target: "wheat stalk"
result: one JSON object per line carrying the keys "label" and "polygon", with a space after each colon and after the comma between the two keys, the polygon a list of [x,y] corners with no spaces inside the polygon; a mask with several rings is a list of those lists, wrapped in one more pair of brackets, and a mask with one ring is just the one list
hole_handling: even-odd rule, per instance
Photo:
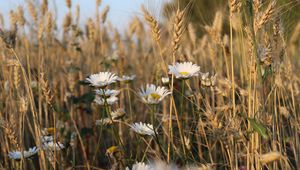
{"label": "wheat stalk", "polygon": [[44,24],[41,20],[38,27],[38,38],[40,41],[43,37],[43,35],[45,28]]}
{"label": "wheat stalk", "polygon": [[4,25],[4,18],[2,14],[0,12],[0,26],[3,27]]}
{"label": "wheat stalk", "polygon": [[275,11],[276,1],[272,1],[268,6],[267,8],[260,18],[256,17],[255,23],[255,27],[254,29],[256,33],[260,28],[261,30],[261,27],[269,21],[273,15]]}
{"label": "wheat stalk", "polygon": [[63,28],[64,32],[67,32],[68,31],[70,26],[71,26],[72,22],[72,17],[70,13],[67,13],[64,18],[63,23]]}
{"label": "wheat stalk", "polygon": [[42,72],[40,75],[40,82],[43,95],[47,104],[51,105],[51,104],[53,97],[51,94],[51,90],[50,90],[48,82],[45,77],[45,74]]}
{"label": "wheat stalk", "polygon": [[13,78],[15,87],[18,92],[20,85],[20,77],[19,70],[19,66],[14,66],[13,69]]}
{"label": "wheat stalk", "polygon": [[12,29],[16,29],[17,22],[18,20],[17,16],[15,12],[11,10],[9,13],[9,15],[10,25]]}
{"label": "wheat stalk", "polygon": [[[175,17],[174,25],[173,38],[172,44],[173,46],[173,56],[175,56],[175,54],[177,51],[179,47],[181,38],[183,34],[184,28],[184,10],[181,11],[177,10]],[[174,62],[174,59],[173,60]]]}
{"label": "wheat stalk", "polygon": [[155,41],[159,42],[161,36],[160,33],[159,25],[157,20],[146,10],[144,6],[141,6],[142,11],[144,15],[145,20],[146,20],[150,27],[152,32],[153,37]]}
{"label": "wheat stalk", "polygon": [[190,24],[192,23],[188,24],[188,31],[189,37],[191,41],[193,46],[195,47],[196,46],[196,42],[197,38],[196,31],[192,24]]}
{"label": "wheat stalk", "polygon": [[4,132],[7,136],[10,142],[14,147],[15,149],[20,150],[20,147],[18,143],[18,139],[16,135],[16,132],[14,130],[15,124],[13,125],[9,123],[6,121],[0,119],[0,125],[4,130]]}
{"label": "wheat stalk", "polygon": [[47,13],[46,26],[46,31],[45,31],[48,36],[50,36],[52,32],[53,27],[54,29],[54,24],[53,17],[51,12],[49,12]]}
{"label": "wheat stalk", "polygon": [[100,18],[102,19],[102,23],[105,23],[107,16],[108,13],[110,8],[108,7],[110,6],[106,6],[103,10],[101,14],[99,15],[101,15]]}
{"label": "wheat stalk", "polygon": [[243,3],[239,0],[229,0],[230,5],[229,3],[230,15],[231,18],[232,16],[234,13],[234,12],[239,11],[240,8],[242,4]]}
{"label": "wheat stalk", "polygon": [[48,8],[48,0],[43,0],[42,4],[41,5],[41,12],[42,16],[45,16],[46,12],[47,14]]}
{"label": "wheat stalk", "polygon": [[22,7],[20,6],[18,6],[16,14],[17,20],[19,24],[19,25],[24,26],[26,22],[24,15],[24,11]]}
{"label": "wheat stalk", "polygon": [[70,10],[72,6],[72,0],[65,0],[66,4],[66,5],[69,9]]}
{"label": "wheat stalk", "polygon": [[30,0],[29,2],[28,0],[27,7],[30,15],[37,24],[38,19],[38,15],[34,5],[32,1]]}
{"label": "wheat stalk", "polygon": [[95,40],[96,38],[96,27],[94,21],[90,18],[89,18],[86,24],[87,33],[87,37],[92,40]]}
{"label": "wheat stalk", "polygon": [[101,4],[103,2],[101,1],[103,0],[96,0],[96,4],[98,8]]}

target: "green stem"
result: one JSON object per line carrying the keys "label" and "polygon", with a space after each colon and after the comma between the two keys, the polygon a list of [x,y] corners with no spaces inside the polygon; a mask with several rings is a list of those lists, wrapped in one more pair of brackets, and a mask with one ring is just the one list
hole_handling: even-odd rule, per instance
{"label": "green stem", "polygon": [[131,100],[130,92],[129,87],[129,83],[127,83],[127,92],[129,104],[129,112],[131,122],[133,119],[132,109]]}
{"label": "green stem", "polygon": [[153,126],[154,136],[155,141],[159,147],[159,149],[161,153],[162,154],[164,159],[166,159],[166,155],[165,157],[166,154],[164,150],[163,150],[159,140],[158,135],[156,131],[156,130],[155,126],[156,128],[155,115],[156,109],[156,105],[151,105],[151,122]]}
{"label": "green stem", "polygon": [[156,108],[155,105],[151,105],[150,108],[151,106],[151,123],[153,126],[154,128],[155,126],[155,112]]}
{"label": "green stem", "polygon": [[181,88],[182,86],[181,91],[181,96],[180,107],[180,111],[182,115],[181,119],[182,123],[182,128],[184,128],[184,98],[185,90],[184,92],[185,88],[185,80],[182,80],[182,83]]}
{"label": "green stem", "polygon": [[181,133],[181,137],[183,140],[183,144],[182,148],[184,152],[184,156],[186,162],[187,159],[187,155],[186,150],[187,150],[186,148],[184,134],[184,130],[183,130],[185,125],[184,120],[184,105],[185,89],[185,81],[183,78],[181,87],[181,99],[180,104],[181,120],[182,124]]}
{"label": "green stem", "polygon": [[104,98],[104,105],[106,112],[112,123],[112,128],[114,135],[115,140],[121,147],[122,145],[122,147],[125,152],[125,148],[120,138],[119,134],[116,129],[114,123],[114,122],[110,113],[109,104],[108,106],[107,97],[105,95],[105,91],[106,90],[102,89],[103,90]]}
{"label": "green stem", "polygon": [[164,160],[166,160],[166,153],[163,149],[160,143],[157,132],[156,131],[154,127],[153,131],[154,129],[154,134],[155,134],[154,138],[156,142],[159,147],[159,149],[162,155]]}
{"label": "green stem", "polygon": [[[141,138],[139,135],[138,137],[137,150],[135,158],[135,162],[136,162],[139,156],[139,152],[138,152],[140,149]],[[144,152],[144,154],[141,161],[142,163],[146,154]]]}
{"label": "green stem", "polygon": [[102,135],[103,129],[103,116],[104,118],[103,114],[101,118],[102,120],[100,127],[100,135],[99,135],[97,144],[94,156],[92,160],[92,165],[93,165],[95,160],[97,156],[97,153],[100,147],[100,143]]}

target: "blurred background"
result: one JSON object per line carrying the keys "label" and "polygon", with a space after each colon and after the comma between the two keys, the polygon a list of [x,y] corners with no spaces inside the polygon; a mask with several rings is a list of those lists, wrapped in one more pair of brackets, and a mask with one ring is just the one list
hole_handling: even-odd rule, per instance
{"label": "blurred background", "polygon": [[[153,15],[160,20],[170,17],[173,10],[174,11],[176,7],[183,8],[188,5],[189,11],[189,20],[193,23],[197,30],[198,36],[203,30],[203,25],[210,24],[213,22],[214,15],[217,10],[221,10],[224,12],[228,11],[227,1],[215,0],[103,0],[100,9],[101,10],[107,6],[110,7],[107,19],[112,25],[120,31],[124,31],[126,25],[134,16],[138,16],[142,18],[141,5],[144,5],[151,13]],[[291,31],[296,25],[300,17],[300,4],[298,0],[278,0],[278,4],[285,4],[281,6],[282,23],[287,36],[289,36]],[[9,12],[17,7],[17,6],[26,7],[26,2],[31,0],[0,0],[0,21],[2,25],[8,26],[10,22],[5,22],[2,20],[9,21]],[[80,21],[83,26],[85,21],[88,17],[95,16],[96,11],[95,2],[94,0],[72,0],[74,12],[77,5],[81,7],[80,11],[81,15]],[[49,2],[49,8],[55,11],[56,15],[57,26],[60,27],[63,21],[63,18],[68,11],[68,9],[65,4],[65,1],[61,0],[53,0]],[[36,5],[40,5],[43,1],[33,0]],[[250,2],[252,0],[248,0],[243,2],[246,3]],[[263,3],[266,7],[268,3]]]}
{"label": "blurred background", "polygon": [[[156,14],[160,14],[162,10],[164,5],[172,0],[103,0],[99,10],[101,11],[107,6],[111,7],[110,8],[107,18],[110,23],[119,30],[123,30],[129,21],[136,15],[142,17],[142,14],[140,10],[141,5],[144,4],[151,11]],[[95,0],[72,0],[73,7],[72,11],[75,11],[76,6],[79,5],[81,9],[80,10],[81,16],[80,20],[82,25],[84,25],[84,21],[89,17],[95,16],[96,11]],[[17,6],[20,6],[26,9],[28,0],[0,0],[0,13],[5,21],[9,21],[9,15],[10,11],[16,9]],[[68,11],[64,0],[53,0],[49,2],[49,9],[56,12],[56,16],[58,27],[62,24],[63,18]],[[41,5],[42,1],[36,0],[32,0],[37,6]],[[9,22],[5,22],[5,27],[9,26]]]}

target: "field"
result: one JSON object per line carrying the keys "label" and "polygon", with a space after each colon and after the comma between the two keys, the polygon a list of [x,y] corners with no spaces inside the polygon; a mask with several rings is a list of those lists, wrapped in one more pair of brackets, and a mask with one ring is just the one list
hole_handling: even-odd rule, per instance
{"label": "field", "polygon": [[123,32],[114,28],[107,19],[110,7],[103,7],[100,0],[95,1],[96,14],[81,22],[80,7],[68,0],[65,4],[69,10],[65,15],[62,24],[58,24],[55,18],[55,11],[48,10],[48,0],[42,0],[38,5],[29,0],[23,7],[19,6],[9,13],[8,27],[4,29],[4,19],[0,16],[0,106],[0,169],[111,169],[156,170],[165,169],[207,170],[222,169],[249,170],[267,169],[280,170],[299,169],[300,163],[300,20],[296,19],[294,25],[287,27],[285,13],[300,5],[299,1],[288,1],[284,3],[274,0],[267,1],[251,0],[229,0],[226,6],[210,13],[214,19],[204,25],[191,22],[194,0],[184,6],[177,5],[169,6],[163,19],[158,19],[157,14],[146,6],[142,6],[139,14],[124,26]]}

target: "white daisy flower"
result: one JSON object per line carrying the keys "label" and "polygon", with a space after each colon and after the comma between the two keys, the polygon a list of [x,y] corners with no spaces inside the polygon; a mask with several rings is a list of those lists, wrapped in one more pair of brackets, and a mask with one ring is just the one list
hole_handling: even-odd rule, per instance
{"label": "white daisy flower", "polygon": [[164,85],[168,85],[170,82],[170,78],[168,77],[162,77],[161,80],[163,84]]}
{"label": "white daisy flower", "polygon": [[41,139],[42,143],[52,142],[54,139],[54,137],[53,136],[42,136],[42,141]]}
{"label": "white daisy flower", "polygon": [[111,113],[112,119],[115,120],[120,119],[126,115],[124,114],[126,114],[124,109],[120,108],[112,112]]}
{"label": "white daisy flower", "polygon": [[116,96],[121,92],[119,90],[115,90],[105,89],[100,89],[102,90],[97,89],[96,91],[95,89],[96,94],[100,95],[102,97],[107,97]]}
{"label": "white daisy flower", "polygon": [[169,65],[169,74],[173,74],[176,78],[181,79],[187,79],[193,76],[197,76],[200,70],[200,66],[197,65],[192,63],[193,62],[188,62],[178,63],[178,62],[174,65]]}
{"label": "white daisy flower", "polygon": [[45,150],[50,150],[51,151],[64,149],[64,145],[61,143],[57,141],[55,144],[52,140],[51,142],[49,142],[43,143],[42,148]]}
{"label": "white daisy flower", "polygon": [[24,157],[23,158],[27,158],[31,157],[37,153],[39,149],[36,147],[32,147],[34,148],[31,148],[27,151],[23,151],[23,155],[22,155],[22,152],[20,151],[13,151],[9,152],[8,156],[12,159],[17,160],[21,160],[22,158],[22,156]]}
{"label": "white daisy flower", "polygon": [[87,78],[86,79],[90,84],[92,86],[103,88],[110,84],[114,83],[116,82],[118,78],[119,77],[114,74],[109,72],[100,72],[97,74],[93,74],[91,75]]}
{"label": "white daisy flower", "polygon": [[135,123],[131,124],[131,129],[135,131],[137,133],[141,135],[146,135],[153,136],[155,134],[154,131],[153,125],[140,122],[141,123]]}
{"label": "white daisy flower", "polygon": [[148,165],[142,162],[137,162],[132,166],[132,170],[153,170],[153,168],[152,168]]}
{"label": "white daisy flower", "polygon": [[136,75],[132,75],[130,76],[123,75],[123,76],[118,78],[118,81],[128,83],[132,81],[136,78]]}
{"label": "white daisy flower", "polygon": [[[110,96],[110,97],[106,99],[108,105],[112,105],[118,102],[118,98],[115,96]],[[96,97],[94,100],[94,102],[95,102],[100,105],[104,105],[105,103],[105,99],[97,96]]]}
{"label": "white daisy flower", "polygon": [[144,102],[148,104],[157,104],[164,99],[167,95],[171,94],[171,92],[164,87],[157,86],[157,87],[153,84],[147,84],[146,87],[145,91],[143,87],[142,87],[139,93],[139,94],[143,101]]}

